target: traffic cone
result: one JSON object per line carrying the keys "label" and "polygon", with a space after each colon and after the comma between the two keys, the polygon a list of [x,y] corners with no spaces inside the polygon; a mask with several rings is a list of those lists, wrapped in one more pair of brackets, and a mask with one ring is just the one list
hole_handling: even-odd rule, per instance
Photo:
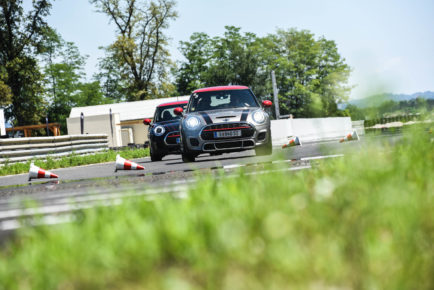
{"label": "traffic cone", "polygon": [[282,149],[284,148],[296,146],[302,146],[302,145],[299,138],[297,137],[292,137],[294,138],[289,138],[289,142],[288,144],[284,144],[282,147]]}
{"label": "traffic cone", "polygon": [[116,157],[116,167],[115,172],[117,172],[117,170],[143,170],[146,169],[142,166],[137,164],[137,163],[127,160],[123,158],[118,154]]}
{"label": "traffic cone", "polygon": [[339,140],[340,143],[348,141],[354,141],[359,140],[359,135],[358,137],[357,131],[352,131],[354,132],[350,133],[345,137]]}
{"label": "traffic cone", "polygon": [[31,179],[50,178],[58,178],[58,175],[54,174],[49,171],[43,169],[36,166],[32,163],[31,163],[29,171],[29,182]]}

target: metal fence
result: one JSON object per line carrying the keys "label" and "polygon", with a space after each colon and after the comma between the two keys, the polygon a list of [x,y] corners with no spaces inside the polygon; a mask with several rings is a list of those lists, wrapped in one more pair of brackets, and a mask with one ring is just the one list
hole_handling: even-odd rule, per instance
{"label": "metal fence", "polygon": [[51,137],[38,137],[22,138],[0,139],[0,164],[8,163],[23,162],[36,158],[36,159],[45,158],[48,156],[56,158],[73,154],[89,154],[108,149],[108,136],[105,134],[87,134],[85,135],[71,135]]}

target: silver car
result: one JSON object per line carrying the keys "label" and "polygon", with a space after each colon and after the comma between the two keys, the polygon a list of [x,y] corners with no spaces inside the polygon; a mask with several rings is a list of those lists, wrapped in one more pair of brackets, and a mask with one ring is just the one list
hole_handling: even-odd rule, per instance
{"label": "silver car", "polygon": [[272,144],[269,115],[262,108],[272,106],[271,101],[263,101],[262,106],[251,90],[247,87],[243,86],[221,86],[199,89],[193,92],[190,98],[187,108],[185,112],[180,108],[175,109],[175,113],[183,116],[180,125],[180,139],[182,156],[183,162],[193,162],[198,155],[202,153],[208,153],[215,155],[223,153],[255,149],[257,155],[268,155],[272,153]]}

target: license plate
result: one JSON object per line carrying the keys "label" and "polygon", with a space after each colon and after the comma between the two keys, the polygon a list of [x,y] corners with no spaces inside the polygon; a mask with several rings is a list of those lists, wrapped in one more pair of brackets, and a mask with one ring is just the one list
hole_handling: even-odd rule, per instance
{"label": "license plate", "polygon": [[180,144],[180,138],[176,138],[176,143],[179,144]]}
{"label": "license plate", "polygon": [[240,137],[241,135],[241,130],[232,130],[230,131],[220,131],[214,132],[214,138],[221,138],[236,137]]}

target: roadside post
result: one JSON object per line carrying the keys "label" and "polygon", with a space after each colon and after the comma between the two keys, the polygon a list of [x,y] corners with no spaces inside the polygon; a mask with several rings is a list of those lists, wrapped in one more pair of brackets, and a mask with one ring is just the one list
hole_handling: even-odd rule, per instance
{"label": "roadside post", "polygon": [[49,128],[48,123],[49,125],[48,118],[48,114],[46,114],[46,119],[45,117],[46,122],[46,126],[47,136],[51,135],[49,133]]}
{"label": "roadside post", "polygon": [[110,107],[109,111],[110,123],[111,134],[112,144],[114,144],[113,129],[112,113],[112,109]]}
{"label": "roadside post", "polygon": [[80,117],[80,121],[81,135],[85,134],[84,133],[84,116],[83,112],[81,112]]}
{"label": "roadside post", "polygon": [[279,120],[280,118],[279,104],[278,97],[278,93],[276,81],[274,69],[272,72],[271,70],[271,74],[272,82],[273,92],[275,108],[275,112],[276,120]]}

